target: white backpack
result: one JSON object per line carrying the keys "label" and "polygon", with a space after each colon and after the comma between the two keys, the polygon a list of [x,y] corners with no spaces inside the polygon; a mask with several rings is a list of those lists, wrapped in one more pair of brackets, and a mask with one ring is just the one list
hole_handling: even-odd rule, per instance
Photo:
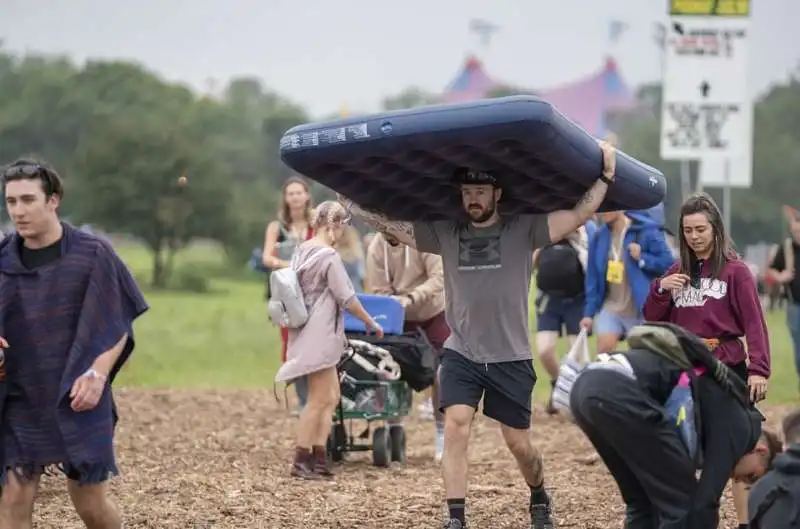
{"label": "white backpack", "polygon": [[[270,276],[270,299],[268,303],[268,313],[273,323],[290,329],[297,329],[305,325],[309,318],[310,312],[305,304],[304,295],[298,279],[298,273],[308,266],[329,253],[325,251],[320,251],[317,256],[302,263],[298,263],[296,253],[288,267],[272,272]],[[331,248],[330,253],[335,251]]]}

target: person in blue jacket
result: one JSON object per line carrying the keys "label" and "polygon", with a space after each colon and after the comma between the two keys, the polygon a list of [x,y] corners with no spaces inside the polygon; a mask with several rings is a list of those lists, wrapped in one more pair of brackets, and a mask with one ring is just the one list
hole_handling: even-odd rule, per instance
{"label": "person in blue jacket", "polygon": [[597,346],[598,354],[614,351],[620,339],[628,333],[631,328],[642,323],[642,309],[648,295],[651,281],[665,273],[675,260],[663,232],[663,205],[643,211],[622,211],[598,213],[600,224],[590,241],[585,283],[586,297],[582,327],[593,331],[598,337]]}

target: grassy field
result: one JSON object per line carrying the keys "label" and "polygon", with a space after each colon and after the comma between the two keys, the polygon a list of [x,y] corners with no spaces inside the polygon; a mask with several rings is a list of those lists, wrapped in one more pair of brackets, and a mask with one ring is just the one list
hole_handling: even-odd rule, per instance
{"label": "grassy field", "polygon": [[[280,363],[280,342],[278,332],[269,322],[263,297],[263,283],[254,277],[253,281],[216,279],[212,285],[213,293],[203,295],[172,292],[145,292],[152,309],[137,321],[135,329],[137,349],[116,384],[123,386],[187,388],[263,388],[272,386],[274,374]],[[770,403],[789,403],[798,401],[798,385],[793,362],[791,344],[781,311],[768,315],[773,361],[773,374],[770,385]],[[147,278],[152,260],[142,248],[127,246],[118,249],[137,277]],[[195,250],[178,255],[177,266],[220,262],[220,256],[209,250]],[[542,398],[548,390],[547,384],[538,384],[537,397]],[[543,372],[537,364],[537,372]]]}

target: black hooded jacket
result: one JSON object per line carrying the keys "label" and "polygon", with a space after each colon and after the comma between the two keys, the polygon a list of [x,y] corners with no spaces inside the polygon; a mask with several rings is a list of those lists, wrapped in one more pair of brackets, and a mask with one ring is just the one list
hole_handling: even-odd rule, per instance
{"label": "black hooded jacket", "polygon": [[773,470],[768,473],[757,482],[750,491],[748,503],[748,510],[750,518],[750,525],[752,529],[800,529],[800,443],[791,445],[785,452],[775,458]]}

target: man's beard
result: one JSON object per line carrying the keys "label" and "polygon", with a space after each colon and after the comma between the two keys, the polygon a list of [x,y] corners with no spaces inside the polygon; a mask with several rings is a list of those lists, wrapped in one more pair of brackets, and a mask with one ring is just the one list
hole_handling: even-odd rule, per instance
{"label": "man's beard", "polygon": [[496,204],[493,200],[486,209],[480,208],[479,212],[472,207],[468,208],[468,214],[472,222],[477,223],[482,223],[488,221],[494,214],[496,210]]}

